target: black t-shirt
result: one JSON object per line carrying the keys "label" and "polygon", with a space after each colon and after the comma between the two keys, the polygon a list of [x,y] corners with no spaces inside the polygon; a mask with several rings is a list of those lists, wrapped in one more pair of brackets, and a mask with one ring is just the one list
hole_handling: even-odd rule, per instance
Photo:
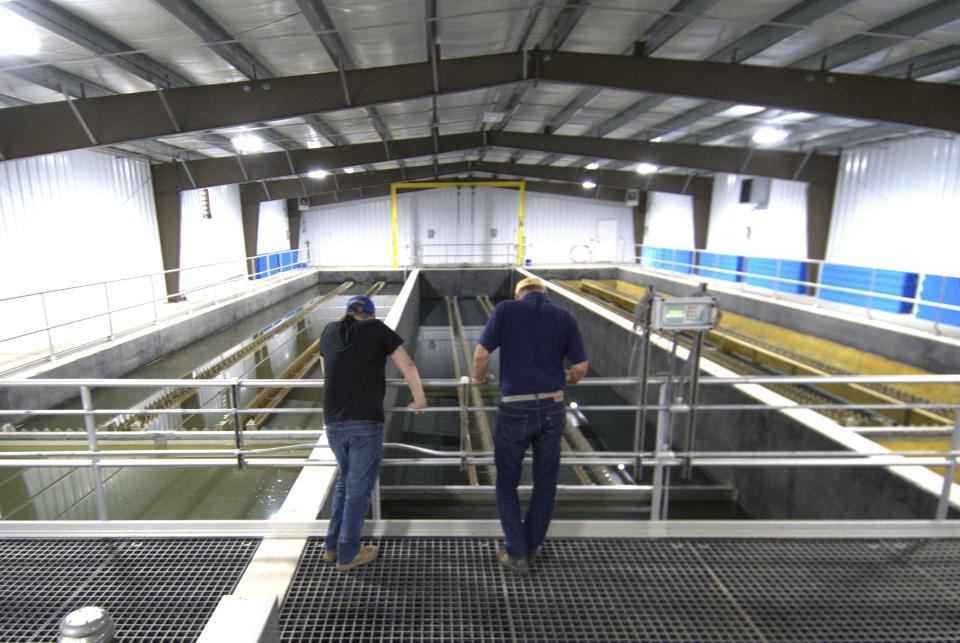
{"label": "black t-shirt", "polygon": [[398,334],[377,319],[358,320],[348,315],[339,321],[328,324],[321,335],[320,353],[324,361],[325,381],[323,392],[324,419],[326,423],[349,420],[384,421],[383,399],[385,391],[385,366],[387,356],[393,353],[404,341]]}

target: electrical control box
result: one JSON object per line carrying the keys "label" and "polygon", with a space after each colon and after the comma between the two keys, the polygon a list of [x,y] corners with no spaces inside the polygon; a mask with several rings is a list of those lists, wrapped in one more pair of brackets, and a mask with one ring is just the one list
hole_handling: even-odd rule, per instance
{"label": "electrical control box", "polygon": [[700,331],[712,329],[718,324],[720,312],[718,302],[711,296],[679,297],[667,298],[656,296],[651,300],[650,327],[655,330],[685,330]]}

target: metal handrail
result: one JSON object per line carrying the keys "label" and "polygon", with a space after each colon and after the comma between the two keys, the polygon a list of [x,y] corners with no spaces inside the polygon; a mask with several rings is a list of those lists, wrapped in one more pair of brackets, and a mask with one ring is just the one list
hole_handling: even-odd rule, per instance
{"label": "metal handrail", "polygon": [[[28,300],[39,298],[44,325],[20,333],[0,338],[0,344],[46,333],[47,337],[46,354],[28,363],[16,363],[4,373],[19,370],[42,361],[54,360],[57,356],[142,329],[157,323],[196,312],[198,308],[217,304],[241,295],[239,285],[266,273],[267,278],[255,284],[275,286],[278,280],[275,275],[270,275],[271,268],[248,275],[246,266],[262,257],[268,257],[284,251],[275,251],[226,261],[121,278],[47,290],[0,298],[0,305],[21,302],[34,307]],[[49,323],[48,296],[90,288],[103,288],[105,310],[101,312],[85,313],[63,322]],[[165,275],[212,268],[226,265],[237,265],[241,267],[241,274],[184,289],[174,293],[157,296],[155,284],[159,278],[165,289]],[[105,318],[107,322],[107,332],[84,337],[67,348],[58,351],[53,340],[52,332],[68,327]],[[149,278],[151,295],[148,299],[115,307],[111,305],[110,286]],[[160,314],[158,304],[177,299],[214,288],[214,296],[165,315]],[[114,329],[114,319],[117,314],[153,306],[152,318],[147,314],[147,321],[133,324],[122,329]],[[216,288],[231,284],[235,285],[233,293],[226,297],[216,297]],[[283,275],[279,280],[284,281],[294,275],[291,271],[294,264],[281,267],[277,275]]]}
{"label": "metal handrail", "polygon": [[[179,439],[191,439],[190,431],[143,431],[143,439],[159,441],[155,449],[101,449],[97,440],[110,438],[110,431],[97,431],[94,416],[134,412],[141,409],[93,409],[90,392],[92,387],[174,387],[184,383],[178,379],[42,379],[0,380],[0,388],[80,387],[83,409],[5,409],[2,413],[32,416],[83,416],[85,431],[75,433],[88,439],[88,449],[67,450],[35,449],[28,451],[0,452],[0,469],[10,467],[91,467],[95,481],[100,479],[100,468],[166,466],[189,467],[283,467],[334,466],[334,457],[275,456],[317,448],[318,442],[303,442],[304,437],[317,437],[317,432],[284,431],[284,437],[276,436],[276,441],[295,443],[260,448],[243,446],[249,430],[197,432],[196,440],[224,444],[226,448],[159,449],[173,433]],[[705,467],[784,466],[798,467],[851,466],[893,467],[946,466],[936,519],[945,519],[949,504],[953,477],[960,455],[960,404],[935,403],[907,404],[691,404],[662,402],[658,404],[569,405],[574,409],[634,412],[659,410],[659,416],[690,413],[696,409],[716,411],[827,409],[933,408],[958,410],[949,448],[892,452],[885,450],[843,451],[793,451],[767,452],[676,450],[659,442],[655,451],[645,451],[563,452],[560,462],[565,466],[599,465],[620,467],[627,463],[641,460],[659,469],[696,465]],[[960,375],[839,375],[700,377],[702,386],[742,386],[762,384],[887,383],[916,384],[960,384]],[[494,464],[493,451],[437,450],[390,442],[385,447],[414,451],[416,456],[383,458],[383,466],[481,466]],[[234,392],[232,400],[240,399],[237,393],[242,387],[259,388],[282,386],[320,389],[324,380],[232,379],[191,380],[191,387],[228,388]],[[220,408],[149,409],[153,415],[211,414],[229,418],[242,411],[229,405]],[[387,409],[398,413],[467,413],[496,410],[496,406],[452,406],[413,410],[403,406]],[[584,379],[572,386],[637,386],[638,377],[593,377]],[[293,413],[322,414],[322,409],[314,407],[282,408],[243,408],[242,413]],[[425,388],[452,389],[464,385],[466,378],[423,379]],[[43,440],[42,434],[31,433],[25,437],[12,432],[0,434],[0,442],[20,439]],[[668,385],[669,377],[648,377],[648,384]],[[391,379],[386,382],[391,388],[405,385],[404,379]],[[655,481],[654,497],[661,497],[663,483]],[[104,507],[101,485],[97,486],[98,507]],[[122,439],[131,440],[133,432],[126,431]],[[650,516],[659,520],[659,512]]]}
{"label": "metal handrail", "polygon": [[[695,275],[697,279],[728,284],[732,282],[701,274],[697,271],[706,270],[712,273],[740,277],[737,281],[742,289],[746,287],[746,278],[773,282],[774,287],[770,288],[756,284],[748,284],[752,288],[772,291],[775,299],[781,295],[780,284],[800,286],[816,289],[814,297],[815,306],[821,305],[821,293],[826,291],[853,294],[867,297],[865,316],[869,319],[874,311],[874,300],[887,300],[915,306],[929,306],[939,311],[933,323],[935,334],[940,332],[940,310],[960,312],[960,306],[946,303],[941,300],[937,302],[879,292],[873,288],[878,271],[890,269],[862,266],[872,271],[871,289],[866,290],[803,280],[780,275],[781,262],[786,261],[817,265],[821,269],[817,273],[822,275],[822,267],[830,265],[847,266],[852,264],[817,259],[756,256],[756,258],[777,262],[777,274],[769,275],[719,267],[720,255],[739,256],[735,253],[730,253],[714,250],[683,248],[666,248],[649,244],[634,244],[634,257],[631,264],[638,263],[643,267],[686,276]],[[673,252],[671,258],[643,255],[643,249],[668,250]],[[716,255],[717,261],[715,265],[697,264],[697,256],[704,254]],[[677,261],[676,253],[692,253],[692,262]],[[949,275],[936,275],[945,278],[960,278]],[[688,273],[680,269],[689,269]]]}

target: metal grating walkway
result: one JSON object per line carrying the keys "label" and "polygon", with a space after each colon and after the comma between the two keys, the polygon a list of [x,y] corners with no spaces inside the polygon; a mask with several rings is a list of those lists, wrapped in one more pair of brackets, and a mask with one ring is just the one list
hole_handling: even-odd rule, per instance
{"label": "metal grating walkway", "polygon": [[60,618],[75,609],[88,605],[97,605],[106,609],[116,625],[116,641],[142,642],[155,641],[194,641],[200,634],[222,595],[231,593],[260,542],[255,538],[232,539],[54,540],[0,540],[0,639],[3,643],[57,641]]}
{"label": "metal grating walkway", "polygon": [[858,641],[960,641],[960,539],[836,540],[734,539],[644,540],[548,540],[545,555],[526,579],[501,570],[494,555],[499,541],[486,538],[384,538],[376,541],[382,551],[378,561],[344,574],[321,560],[323,539],[311,538],[280,614],[281,641],[354,641],[437,640],[502,641]]}

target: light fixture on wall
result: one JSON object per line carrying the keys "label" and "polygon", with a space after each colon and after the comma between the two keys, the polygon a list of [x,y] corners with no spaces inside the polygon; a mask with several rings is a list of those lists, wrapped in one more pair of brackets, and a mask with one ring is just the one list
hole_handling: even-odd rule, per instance
{"label": "light fixture on wall", "polygon": [[636,167],[636,172],[640,174],[650,174],[658,171],[659,167],[657,165],[645,162],[640,162]]}
{"label": "light fixture on wall", "polygon": [[308,172],[307,174],[308,178],[315,179],[319,180],[325,178],[329,175],[329,171],[322,169],[316,169]]}
{"label": "light fixture on wall", "polygon": [[593,189],[595,188],[597,184],[592,180],[588,179],[588,180],[583,181],[582,186],[585,189]]}
{"label": "light fixture on wall", "polygon": [[754,132],[751,139],[756,143],[762,145],[769,145],[777,143],[784,140],[789,134],[786,130],[770,127],[761,127]]}
{"label": "light fixture on wall", "polygon": [[232,144],[238,152],[242,154],[251,153],[257,153],[263,151],[263,140],[254,134],[250,133],[244,133],[231,139]]}

